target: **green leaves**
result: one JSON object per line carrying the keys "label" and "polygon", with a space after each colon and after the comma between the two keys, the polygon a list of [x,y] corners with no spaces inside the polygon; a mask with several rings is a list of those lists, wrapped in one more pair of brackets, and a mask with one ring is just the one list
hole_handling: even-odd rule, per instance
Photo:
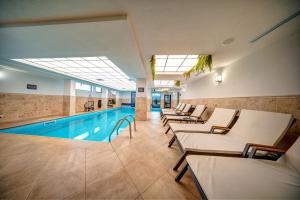
{"label": "green leaves", "polygon": [[155,69],[155,62],[156,62],[154,54],[153,56],[152,54],[150,62],[152,75],[152,79],[155,80],[156,76]]}
{"label": "green leaves", "polygon": [[178,87],[180,87],[181,83],[180,80],[176,80],[175,82],[175,86]]}
{"label": "green leaves", "polygon": [[194,66],[188,71],[183,74],[186,79],[190,78],[191,74],[194,72],[204,72],[206,67],[207,68],[208,68],[210,72],[212,68],[212,55],[199,55],[198,58],[198,60],[195,66]]}

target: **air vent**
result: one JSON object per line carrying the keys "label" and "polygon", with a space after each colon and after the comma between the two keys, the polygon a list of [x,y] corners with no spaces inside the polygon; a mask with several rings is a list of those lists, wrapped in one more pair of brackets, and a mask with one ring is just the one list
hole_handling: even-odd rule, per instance
{"label": "air vent", "polygon": [[95,79],[99,81],[105,81],[102,79]]}

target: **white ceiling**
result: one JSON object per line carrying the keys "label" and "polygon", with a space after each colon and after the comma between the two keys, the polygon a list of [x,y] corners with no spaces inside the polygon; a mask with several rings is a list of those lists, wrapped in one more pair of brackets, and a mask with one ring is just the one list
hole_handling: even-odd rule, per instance
{"label": "white ceiling", "polygon": [[[0,29],[0,40],[1,44],[0,57],[23,56],[31,53],[42,57],[85,56],[102,55],[107,56],[130,77],[141,78],[151,74],[149,62],[151,55],[186,54],[213,54],[213,67],[223,67],[260,48],[290,34],[300,27],[299,17],[279,28],[270,34],[253,44],[248,43],[254,38],[300,9],[299,0],[228,0],[224,1],[218,0],[132,0],[91,0],[87,1],[77,0],[46,0],[42,1],[18,0],[0,1],[1,12],[0,13],[0,24],[20,22],[28,20],[37,21],[51,19],[97,16],[110,16],[124,14],[128,16],[127,20],[121,20],[74,24],[65,24],[57,25]],[[220,44],[225,40],[232,37],[236,40],[230,45],[225,47]],[[171,79],[160,75],[167,81]],[[16,45],[11,45],[13,41]]]}

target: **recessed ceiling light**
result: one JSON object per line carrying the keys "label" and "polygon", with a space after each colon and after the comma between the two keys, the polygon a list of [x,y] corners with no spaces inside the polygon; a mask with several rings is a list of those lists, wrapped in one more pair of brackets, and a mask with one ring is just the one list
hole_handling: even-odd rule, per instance
{"label": "recessed ceiling light", "polygon": [[229,38],[227,39],[222,42],[222,46],[226,46],[234,42],[236,40],[233,38]]}

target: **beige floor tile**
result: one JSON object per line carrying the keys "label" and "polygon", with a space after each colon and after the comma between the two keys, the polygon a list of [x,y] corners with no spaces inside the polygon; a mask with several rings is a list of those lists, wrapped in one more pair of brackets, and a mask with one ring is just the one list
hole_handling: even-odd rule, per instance
{"label": "beige floor tile", "polygon": [[[189,172],[187,171],[180,181],[180,184],[184,185],[187,190],[188,190],[195,196],[199,199],[201,198],[200,195],[200,194],[195,185]],[[168,172],[170,174],[175,178],[178,174],[178,172],[173,170],[174,169],[169,169]]]}
{"label": "beige floor tile", "polygon": [[129,164],[125,167],[128,173],[135,184],[137,188],[140,193],[144,192],[146,188],[147,188],[154,182],[162,175],[167,171],[159,164],[152,161],[152,160],[145,159],[143,160],[134,162]]}
{"label": "beige floor tile", "polygon": [[174,177],[168,173],[167,173],[163,176],[147,189],[142,195],[143,199],[189,199],[189,200],[193,199],[197,199],[195,196],[186,189],[186,185],[181,184],[174,181]]}
{"label": "beige floor tile", "polygon": [[56,155],[51,159],[35,181],[33,188],[28,198],[31,199],[47,199],[64,198],[69,196],[73,194],[84,192],[85,188],[85,152],[82,150],[75,150],[77,151],[64,152]]}
{"label": "beige floor tile", "polygon": [[140,194],[137,190],[126,171],[126,170],[122,169],[117,172],[112,176],[105,178],[103,178],[98,181],[94,182],[91,184],[87,184],[86,193],[86,199],[136,199]]}
{"label": "beige floor tile", "polygon": [[104,153],[97,159],[91,159],[87,158],[86,165],[86,183],[89,184],[99,180],[108,178],[112,176],[119,171],[123,169],[123,166],[121,162],[117,156],[115,152],[106,152],[108,153]]}
{"label": "beige floor tile", "polygon": [[141,152],[140,152],[135,148],[131,146],[125,146],[127,147],[120,148],[116,150],[116,152],[123,165],[126,165],[135,161],[143,158],[144,156],[145,155]]}

